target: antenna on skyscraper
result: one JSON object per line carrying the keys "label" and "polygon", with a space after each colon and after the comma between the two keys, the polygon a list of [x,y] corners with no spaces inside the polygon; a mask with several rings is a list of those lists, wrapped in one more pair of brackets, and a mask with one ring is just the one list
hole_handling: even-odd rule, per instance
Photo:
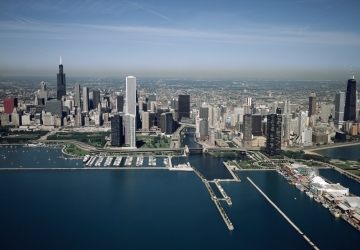
{"label": "antenna on skyscraper", "polygon": [[352,66],[351,67],[351,72],[350,79],[355,79],[354,76],[354,72]]}
{"label": "antenna on skyscraper", "polygon": [[62,65],[62,59],[60,55],[60,65]]}

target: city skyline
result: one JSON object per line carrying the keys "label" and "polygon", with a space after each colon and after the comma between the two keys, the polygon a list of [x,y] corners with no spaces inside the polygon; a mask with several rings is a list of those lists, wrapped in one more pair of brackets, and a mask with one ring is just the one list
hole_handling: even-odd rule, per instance
{"label": "city skyline", "polygon": [[0,60],[0,76],[50,76],[54,74],[53,65],[58,61],[59,55],[63,57],[67,68],[66,72],[68,76],[116,76],[135,75],[139,77],[245,77],[254,78],[302,78],[343,79],[349,75],[349,68],[353,65],[355,73],[359,71],[360,59],[360,30],[356,24],[359,18],[356,12],[360,3],[353,1],[327,1],[276,1],[228,2],[226,5],[214,2],[170,3],[163,1],[141,2],[119,2],[111,1],[105,4],[89,1],[85,3],[65,1],[55,3],[14,1],[10,3],[0,3],[0,51],[3,55]]}

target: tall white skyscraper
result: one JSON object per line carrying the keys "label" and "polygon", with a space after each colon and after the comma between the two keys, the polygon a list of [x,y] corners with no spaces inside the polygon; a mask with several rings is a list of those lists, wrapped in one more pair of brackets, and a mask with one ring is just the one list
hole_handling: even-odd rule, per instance
{"label": "tall white skyscraper", "polygon": [[127,78],[126,76],[126,113],[132,114],[132,115],[136,116],[136,77],[132,76],[128,76]]}
{"label": "tall white skyscraper", "polygon": [[84,112],[88,112],[89,110],[89,92],[88,87],[83,87],[83,110]]}

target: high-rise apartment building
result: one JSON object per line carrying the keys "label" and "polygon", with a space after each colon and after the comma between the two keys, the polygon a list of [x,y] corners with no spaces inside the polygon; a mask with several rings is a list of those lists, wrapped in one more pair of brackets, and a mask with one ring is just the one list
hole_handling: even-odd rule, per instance
{"label": "high-rise apartment building", "polygon": [[345,121],[355,121],[356,119],[356,103],[357,99],[356,92],[356,82],[354,77],[354,73],[352,71],[352,76],[351,74],[350,78],[347,83],[346,97],[345,101],[344,120]]}
{"label": "high-rise apartment building", "polygon": [[179,95],[178,100],[178,121],[181,122],[181,120],[183,117],[188,118],[190,118],[190,95]]}
{"label": "high-rise apartment building", "polygon": [[309,109],[308,116],[311,117],[311,116],[316,114],[316,96],[315,92],[311,92],[309,98]]}
{"label": "high-rise apartment building", "polygon": [[123,117],[118,114],[115,115],[115,116],[111,118],[111,146],[114,146],[121,147],[124,142],[123,140],[124,135],[123,134]]}
{"label": "high-rise apartment building", "polygon": [[132,76],[128,76],[127,78],[126,76],[126,113],[136,116],[136,77]]}
{"label": "high-rise apartment building", "polygon": [[243,129],[243,147],[251,147],[252,145],[252,115],[250,114],[245,114],[243,117],[243,124],[244,122]]}
{"label": "high-rise apartment building", "polygon": [[281,150],[281,132],[282,120],[282,116],[277,114],[270,114],[268,115],[267,116],[267,130],[266,151],[270,156],[280,154]]}
{"label": "high-rise apartment building", "polygon": [[88,87],[85,87],[84,85],[83,90],[83,110],[84,112],[88,112],[89,110],[89,91]]}
{"label": "high-rise apartment building", "polygon": [[65,74],[63,72],[63,67],[61,58],[60,56],[59,73],[57,75],[57,100],[61,100],[63,96],[66,96],[66,81]]}

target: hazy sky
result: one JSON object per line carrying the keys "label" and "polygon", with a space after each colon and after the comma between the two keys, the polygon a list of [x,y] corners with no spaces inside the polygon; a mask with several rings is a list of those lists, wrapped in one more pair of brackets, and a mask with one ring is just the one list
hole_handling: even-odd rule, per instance
{"label": "hazy sky", "polygon": [[65,73],[69,76],[124,76],[128,75],[143,76],[246,77],[283,77],[341,79],[349,77],[350,65],[360,76],[360,0],[242,0],[228,1],[194,0],[168,1],[161,0],[143,1],[100,1],[84,0],[30,1],[6,0],[0,2],[0,76],[22,75],[50,76],[56,74],[60,56],[62,56]]}

